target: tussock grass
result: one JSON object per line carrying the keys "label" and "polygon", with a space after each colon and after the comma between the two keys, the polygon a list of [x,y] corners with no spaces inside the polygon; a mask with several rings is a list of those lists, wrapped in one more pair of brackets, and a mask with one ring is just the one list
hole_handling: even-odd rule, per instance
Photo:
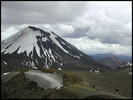
{"label": "tussock grass", "polygon": [[37,69],[39,70],[46,73],[51,73],[51,75],[54,71],[51,69],[41,68]]}

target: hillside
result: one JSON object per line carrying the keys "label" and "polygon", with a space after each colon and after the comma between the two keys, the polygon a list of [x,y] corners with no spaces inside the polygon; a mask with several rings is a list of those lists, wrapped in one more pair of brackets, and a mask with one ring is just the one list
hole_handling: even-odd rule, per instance
{"label": "hillside", "polygon": [[102,59],[99,59],[98,61],[103,64],[108,66],[110,68],[114,70],[122,64],[125,63],[122,59],[115,57],[106,57]]}
{"label": "hillside", "polygon": [[118,67],[117,68],[115,71],[130,72],[132,72],[132,62],[127,62],[123,64],[122,64]]}
{"label": "hillside", "polygon": [[130,62],[132,60],[132,56],[120,55],[118,55],[110,53],[106,53],[102,54],[98,54],[92,55],[87,54],[90,56],[94,59],[97,60],[102,59],[108,57],[116,57],[121,59],[126,62]]}
{"label": "hillside", "polygon": [[[59,73],[63,75],[63,87],[62,87],[59,89],[49,89],[45,90],[42,88],[38,87],[36,82],[30,81],[23,74],[29,70],[27,69],[17,71],[19,72],[17,75],[10,79],[5,82],[2,80],[6,80],[3,78],[2,79],[1,87],[2,99],[26,99],[50,99],[75,99],[90,98],[94,99],[96,97],[101,98],[107,99],[110,95],[110,98],[114,99],[115,98],[123,98],[121,99],[128,98],[132,98],[132,77],[130,74],[122,72],[100,72],[98,75],[96,72],[82,71],[70,71],[66,70],[62,71],[54,69],[48,69],[40,68],[42,69],[37,69],[39,70],[46,73],[51,73],[55,72]],[[99,86],[99,91],[97,92],[95,88],[93,90],[92,84],[95,84],[95,86]],[[116,94],[115,91],[116,88],[119,88],[119,94]],[[10,77],[10,74],[6,74],[9,75]]]}

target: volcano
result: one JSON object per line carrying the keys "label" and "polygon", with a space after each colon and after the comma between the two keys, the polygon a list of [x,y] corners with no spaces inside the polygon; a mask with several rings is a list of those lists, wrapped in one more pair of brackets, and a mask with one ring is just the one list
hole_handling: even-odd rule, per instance
{"label": "volcano", "polygon": [[66,70],[89,70],[92,68],[100,68],[101,70],[105,68],[105,66],[104,66],[79,50],[68,42],[63,39],[51,31],[43,30],[39,28],[33,26],[29,26],[25,28],[6,39],[1,42],[1,55],[2,59],[1,62],[2,68],[2,73],[5,72],[11,71],[23,68],[52,68]]}

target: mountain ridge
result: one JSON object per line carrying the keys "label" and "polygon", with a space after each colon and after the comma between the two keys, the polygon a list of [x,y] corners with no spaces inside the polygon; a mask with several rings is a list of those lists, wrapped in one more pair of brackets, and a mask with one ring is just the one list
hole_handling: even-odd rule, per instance
{"label": "mountain ridge", "polygon": [[[81,69],[87,70],[91,69],[93,67],[99,67],[104,69],[104,66],[106,69],[106,67],[96,61],[92,58],[85,54],[69,43],[51,31],[43,31],[42,29],[34,27],[35,26],[29,26],[14,34],[8,38],[2,41],[2,47],[1,52],[5,54],[13,54],[17,55],[26,56],[28,57],[28,60],[23,59],[21,63],[22,64],[29,67],[36,68],[41,67],[48,68],[52,68],[71,69],[69,70],[73,69],[73,70],[77,69],[77,70]],[[4,64],[4,61],[2,61],[0,62]],[[4,55],[3,56],[4,58]]]}
{"label": "mountain ridge", "polygon": [[116,57],[106,57],[102,59],[97,60],[99,61],[99,62],[104,64],[108,66],[110,68],[114,70],[122,64],[126,62],[121,59]]}
{"label": "mountain ridge", "polygon": [[121,59],[125,61],[126,62],[132,61],[132,57],[130,56],[122,55],[118,55],[111,53],[105,53],[103,54],[99,54],[91,55],[87,54],[90,56],[94,59],[97,60],[102,59],[106,57],[116,57]]}

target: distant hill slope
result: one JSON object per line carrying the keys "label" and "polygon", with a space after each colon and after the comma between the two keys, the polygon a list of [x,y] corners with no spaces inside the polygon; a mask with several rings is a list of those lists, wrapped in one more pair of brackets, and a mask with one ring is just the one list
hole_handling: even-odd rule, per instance
{"label": "distant hill slope", "polygon": [[106,57],[102,59],[97,60],[99,61],[99,62],[106,65],[110,68],[114,70],[122,64],[125,63],[123,60],[115,57]]}
{"label": "distant hill slope", "polygon": [[110,53],[106,53],[108,54],[101,54],[89,55],[90,56],[94,59],[97,60],[102,59],[106,57],[116,57],[121,59],[126,62],[128,62],[132,60],[132,57],[131,56],[117,55]]}
{"label": "distant hill slope", "polygon": [[121,64],[118,68],[117,66],[116,71],[128,72],[132,72],[132,62],[127,62],[123,64]]}

